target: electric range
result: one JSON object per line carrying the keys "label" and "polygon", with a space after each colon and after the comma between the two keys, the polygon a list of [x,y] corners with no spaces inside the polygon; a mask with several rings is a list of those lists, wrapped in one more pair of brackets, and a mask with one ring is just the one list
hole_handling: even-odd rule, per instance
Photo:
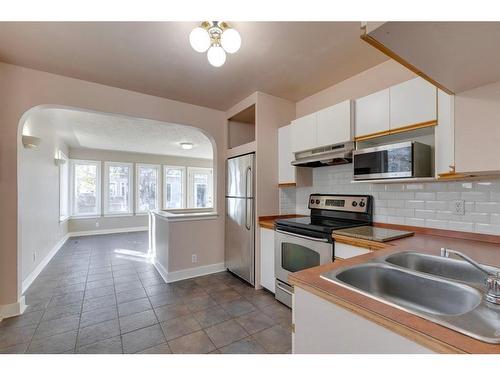
{"label": "electric range", "polygon": [[332,234],[334,230],[371,225],[373,218],[373,197],[368,195],[310,194],[308,206],[310,210],[310,217],[304,217],[276,220],[275,225],[275,274],[276,278],[275,291],[275,298],[291,308],[293,288],[288,284],[288,274],[334,261],[335,254]]}

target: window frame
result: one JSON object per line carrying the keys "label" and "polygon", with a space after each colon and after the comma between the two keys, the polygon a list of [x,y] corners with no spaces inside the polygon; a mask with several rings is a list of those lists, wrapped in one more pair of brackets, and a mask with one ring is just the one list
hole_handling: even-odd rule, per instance
{"label": "window frame", "polygon": [[[186,209],[187,205],[187,170],[186,166],[178,165],[163,165],[163,174],[162,185],[163,193],[162,191],[163,196],[162,209],[165,210],[177,210]],[[167,190],[166,192],[167,184],[167,169],[178,169],[182,171],[182,203],[180,208],[171,208],[167,207]]]}
{"label": "window frame", "polygon": [[[74,159],[70,159],[71,164],[70,173],[70,218],[83,218],[102,217],[102,201],[101,197],[102,189],[102,181],[101,177],[102,161],[98,160],[90,160]],[[75,205],[75,196],[76,192],[75,181],[75,166],[78,164],[85,164],[96,165],[97,168],[96,173],[96,212],[89,213],[83,214],[76,214]]]}
{"label": "window frame", "polygon": [[[63,151],[59,150],[58,153],[58,159],[66,161],[58,165],[59,181],[59,222],[63,222],[69,219],[71,212],[71,207],[70,198],[71,194],[70,187],[70,164],[69,159]],[[63,200],[62,192],[65,186],[66,190],[66,212],[64,213],[62,212]],[[62,172],[63,168],[67,168],[65,179],[63,178],[63,174]],[[66,184],[63,187],[63,181]]]}
{"label": "window frame", "polygon": [[139,169],[142,167],[154,168],[157,169],[156,193],[156,210],[160,209],[162,201],[162,189],[160,185],[161,179],[162,178],[161,173],[162,169],[160,164],[135,163],[135,185],[134,189],[135,201],[135,215],[146,215],[150,211],[139,210],[139,177],[140,179]]}
{"label": "window frame", "polygon": [[[133,205],[134,186],[133,182],[134,180],[133,176],[134,172],[134,164],[127,162],[104,161],[104,183],[103,187],[104,191],[103,198],[104,196],[104,207],[103,216],[131,216],[134,214]],[[125,166],[129,168],[128,182],[129,186],[129,191],[128,212],[110,212],[109,209],[109,166]]]}
{"label": "window frame", "polygon": [[[215,204],[214,199],[214,169],[210,167],[191,167],[187,166],[187,203],[186,208],[192,210],[200,210],[213,209]],[[211,205],[206,207],[195,207],[193,203],[194,203],[194,175],[197,171],[206,172],[210,172],[211,176],[208,181],[208,188],[211,195]]]}

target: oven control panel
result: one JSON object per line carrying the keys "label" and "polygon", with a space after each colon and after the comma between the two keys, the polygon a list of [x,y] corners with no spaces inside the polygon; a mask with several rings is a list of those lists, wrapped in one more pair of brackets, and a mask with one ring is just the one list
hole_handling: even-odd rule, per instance
{"label": "oven control panel", "polygon": [[358,195],[315,195],[310,196],[308,205],[310,209],[333,210],[340,211],[362,213],[366,213],[368,209],[369,202],[370,196]]}

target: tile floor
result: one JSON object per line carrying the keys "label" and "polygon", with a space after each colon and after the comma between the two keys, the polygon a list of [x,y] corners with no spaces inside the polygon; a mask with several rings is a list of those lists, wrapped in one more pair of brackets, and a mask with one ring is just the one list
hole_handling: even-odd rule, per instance
{"label": "tile floor", "polygon": [[273,295],[263,290],[257,291],[229,273],[224,272],[166,284],[155,269],[144,257],[147,247],[147,232],[73,238],[67,241],[25,294],[28,308],[23,315],[0,322],[0,353],[148,353],[152,354],[187,353],[289,353],[291,349],[291,311],[274,299]]}

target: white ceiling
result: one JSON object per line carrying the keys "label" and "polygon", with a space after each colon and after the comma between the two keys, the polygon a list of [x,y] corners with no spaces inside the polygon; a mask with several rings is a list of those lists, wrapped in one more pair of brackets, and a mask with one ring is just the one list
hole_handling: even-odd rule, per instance
{"label": "white ceiling", "polygon": [[241,33],[242,46],[238,53],[228,56],[226,64],[219,68],[212,67],[206,59],[206,55],[195,52],[190,46],[188,39],[190,31],[198,22],[0,22],[0,60],[40,70],[218,109],[226,110],[255,91],[260,91],[296,102],[304,98],[384,61],[388,58],[360,39],[360,22],[236,22],[231,24]]}
{"label": "white ceiling", "polygon": [[[30,133],[36,135],[37,126],[47,126],[52,127],[58,136],[62,138],[69,147],[76,148],[85,148],[163,155],[169,155],[196,158],[213,159],[212,143],[200,130],[188,126],[166,123],[143,119],[138,119],[122,116],[104,114],[74,110],[54,108],[36,109],[27,120],[27,125],[30,129]],[[180,148],[179,142],[191,142],[195,146],[190,150],[184,150]]]}

